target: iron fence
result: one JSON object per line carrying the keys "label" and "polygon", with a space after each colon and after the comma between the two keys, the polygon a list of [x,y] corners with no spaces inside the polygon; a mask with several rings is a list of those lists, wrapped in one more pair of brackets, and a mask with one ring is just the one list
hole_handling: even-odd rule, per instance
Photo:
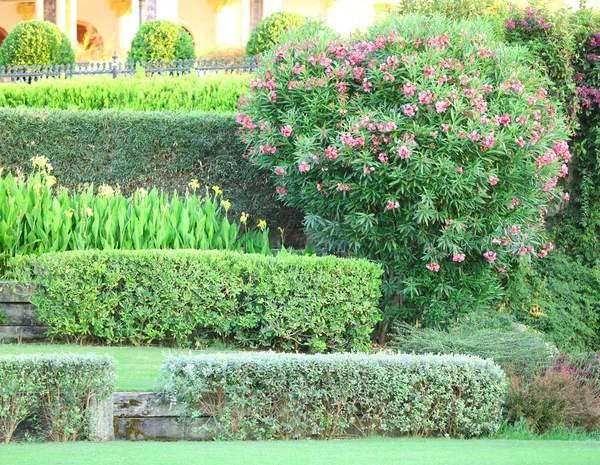
{"label": "iron fence", "polygon": [[42,78],[54,78],[61,77],[70,78],[78,76],[93,76],[104,75],[111,76],[115,79],[135,75],[141,68],[147,75],[186,75],[194,72],[199,76],[223,72],[232,73],[248,73],[253,71],[257,66],[256,57],[220,58],[210,58],[187,60],[140,62],[134,63],[121,61],[115,52],[110,62],[85,62],[72,64],[50,65],[24,65],[0,67],[0,82],[6,83],[15,82],[27,82],[38,81]]}

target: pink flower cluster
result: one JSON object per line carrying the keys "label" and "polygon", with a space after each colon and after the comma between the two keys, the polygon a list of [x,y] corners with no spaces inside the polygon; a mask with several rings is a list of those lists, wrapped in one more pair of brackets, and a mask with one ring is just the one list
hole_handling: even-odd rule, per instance
{"label": "pink flower cluster", "polygon": [[433,262],[425,265],[428,270],[438,273],[440,269],[440,265],[438,263],[434,262]]}
{"label": "pink flower cluster", "polygon": [[482,254],[487,260],[489,264],[493,263],[496,259],[496,253],[492,251],[488,251]]}
{"label": "pink flower cluster", "polygon": [[458,253],[454,253],[453,255],[453,259],[451,259],[455,262],[462,262],[465,260],[466,256],[466,254],[462,253],[463,254]]}
{"label": "pink flower cluster", "polygon": [[274,171],[276,175],[287,175],[287,171],[284,169],[278,166],[277,166]]}

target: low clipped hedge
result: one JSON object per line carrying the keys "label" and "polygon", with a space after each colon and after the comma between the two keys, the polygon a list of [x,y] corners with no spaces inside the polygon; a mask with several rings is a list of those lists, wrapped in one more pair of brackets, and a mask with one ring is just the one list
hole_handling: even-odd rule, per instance
{"label": "low clipped hedge", "polygon": [[208,336],[216,336],[245,346],[317,351],[364,350],[369,346],[370,335],[379,318],[377,303],[380,293],[382,268],[365,260],[291,255],[269,256],[218,251],[170,250],[141,251],[87,251],[44,254],[38,257],[28,256],[14,259],[14,273],[39,286],[31,299],[41,323],[49,328],[48,335],[53,338],[61,337],[79,341],[137,345],[151,343],[189,346]]}
{"label": "low clipped hedge", "polygon": [[284,207],[277,201],[275,187],[267,174],[252,166],[243,158],[244,148],[236,135],[238,127],[233,114],[223,114],[196,112],[183,113],[165,112],[131,112],[111,110],[97,111],[83,111],[0,108],[0,165],[11,172],[18,168],[27,173],[33,169],[31,159],[36,156],[46,156],[54,168],[53,173],[61,185],[75,190],[84,183],[118,185],[123,195],[130,195],[139,187],[155,186],[166,191],[176,190],[184,195],[191,179],[198,179],[200,186],[219,186],[232,203],[231,213],[248,212],[253,218],[265,218],[285,228],[298,225],[303,217],[295,210]]}
{"label": "low clipped hedge", "polygon": [[205,428],[211,433],[223,439],[290,439],[310,437],[329,439],[350,434],[366,436],[407,434],[433,436],[471,437],[495,432],[500,425],[502,400],[505,390],[505,376],[501,369],[491,361],[469,356],[405,355],[364,355],[356,354],[308,355],[263,353],[167,357],[162,366],[162,394],[181,412],[189,412],[194,416],[210,416]]}
{"label": "low clipped hedge", "polygon": [[109,356],[102,356],[91,354],[37,354],[35,355],[22,355],[0,356],[0,442],[9,443],[16,429],[22,423],[30,423],[30,428],[39,433],[41,438],[59,441],[72,441],[82,438],[89,438],[94,435],[93,427],[94,417],[91,407],[91,402],[102,402],[111,396],[114,390],[117,362]]}
{"label": "low clipped hedge", "polygon": [[165,76],[140,77],[115,79],[106,76],[65,79],[46,79],[31,83],[15,83],[8,86],[0,86],[0,107],[17,107],[21,106],[34,108],[96,110],[111,109],[146,111],[168,110],[173,111],[205,111],[234,112],[239,99],[249,91],[250,75],[224,75],[200,77],[194,75],[173,77]]}

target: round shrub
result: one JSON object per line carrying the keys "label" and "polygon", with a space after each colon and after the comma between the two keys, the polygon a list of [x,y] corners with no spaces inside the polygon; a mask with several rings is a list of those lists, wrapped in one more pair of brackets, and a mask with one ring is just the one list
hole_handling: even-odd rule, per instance
{"label": "round shrub", "polygon": [[274,45],[278,43],[282,34],[287,30],[298,26],[304,22],[305,18],[297,13],[285,12],[277,12],[265,17],[252,31],[246,47],[246,52],[247,56],[253,56],[262,54]]}
{"label": "round shrub", "polygon": [[163,61],[194,59],[195,55],[193,40],[189,33],[182,27],[170,21],[164,20],[152,20],[143,24],[133,38],[128,56],[128,62]]}
{"label": "round shrub", "polygon": [[64,64],[71,64],[75,62],[75,55],[68,39],[55,24],[45,21],[27,21],[17,24],[4,41],[0,47],[0,66],[31,65]]}
{"label": "round shrub", "polygon": [[267,52],[251,84],[251,94],[238,115],[251,161],[273,172],[281,199],[305,212],[305,227],[317,244],[335,254],[360,256],[383,263],[386,274],[384,309],[387,320],[399,316],[406,320],[436,324],[467,311],[485,308],[501,295],[503,278],[517,263],[545,257],[554,246],[545,237],[544,216],[552,199],[562,201],[564,194],[558,183],[567,173],[568,149],[564,124],[555,99],[546,92],[547,80],[528,65],[530,58],[525,50],[497,43],[488,22],[457,22],[440,17],[392,16],[369,29],[365,35],[345,39],[320,25],[309,24],[295,29],[280,48]]}

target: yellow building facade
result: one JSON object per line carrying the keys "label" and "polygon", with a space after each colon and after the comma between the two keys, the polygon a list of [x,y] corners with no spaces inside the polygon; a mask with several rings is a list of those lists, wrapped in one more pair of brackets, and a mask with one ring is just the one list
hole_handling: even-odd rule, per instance
{"label": "yellow building facade", "polygon": [[[131,40],[142,22],[153,19],[166,19],[179,23],[192,35],[196,49],[200,51],[223,45],[240,46],[245,44],[252,28],[264,17],[277,11],[291,11],[309,18],[320,18],[342,33],[367,27],[386,4],[379,0],[38,0],[26,2],[19,0],[0,0],[0,42],[19,21],[34,19],[51,21],[67,34],[73,44],[81,43],[88,31],[87,41],[93,40],[95,45],[102,47],[106,55],[116,51],[121,57],[128,50]],[[549,5],[555,8],[565,6],[577,8],[580,0],[550,0]],[[599,0],[590,0],[587,6],[598,6]]]}

